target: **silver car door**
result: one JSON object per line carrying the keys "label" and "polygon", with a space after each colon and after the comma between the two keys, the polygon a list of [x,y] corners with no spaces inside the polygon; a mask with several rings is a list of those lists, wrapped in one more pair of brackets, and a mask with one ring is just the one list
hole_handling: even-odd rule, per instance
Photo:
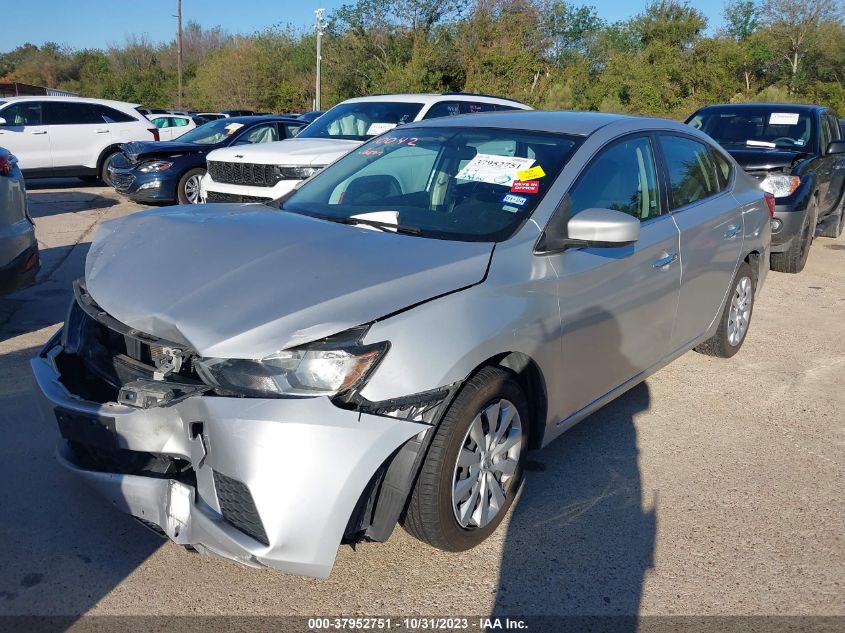
{"label": "silver car door", "polygon": [[632,380],[662,360],[668,352],[680,289],[679,232],[671,216],[667,214],[659,186],[653,142],[647,135],[635,135],[612,142],[586,168],[569,193],[572,215],[591,207],[610,208],[635,215],[642,221],[639,242],[627,247],[605,248],[594,247],[570,249],[557,256],[556,267],[559,271],[559,295],[562,323],[561,389],[565,395],[566,410],[571,416]]}
{"label": "silver car door", "polygon": [[680,230],[682,282],[677,318],[672,340],[673,351],[687,346],[706,332],[711,323],[720,315],[722,303],[730,285],[742,251],[743,227],[741,208],[730,192],[733,177],[732,164],[717,151],[699,140],[675,134],[659,134],[659,143],[664,159],[671,212]]}

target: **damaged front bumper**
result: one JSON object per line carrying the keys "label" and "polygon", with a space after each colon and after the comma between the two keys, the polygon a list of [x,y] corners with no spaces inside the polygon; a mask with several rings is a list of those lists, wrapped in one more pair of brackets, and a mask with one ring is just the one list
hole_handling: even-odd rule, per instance
{"label": "damaged front bumper", "polygon": [[[57,336],[31,364],[41,392],[44,419],[57,417],[64,438],[58,449],[59,461],[117,506],[177,542],[248,565],[269,567],[287,572],[323,578],[329,576],[340,542],[349,535],[349,525],[367,525],[361,514],[384,514],[395,523],[398,509],[425,444],[430,425],[340,408],[324,397],[289,399],[264,399],[195,395],[145,409],[112,402],[98,403],[72,394],[63,382],[55,360],[64,350]],[[128,468],[116,473],[81,462],[76,449],[82,444],[127,455],[148,454],[180,464],[177,474]],[[374,501],[372,490],[387,476],[384,489],[398,467],[402,472],[391,479],[400,482],[389,502]],[[374,531],[389,535],[383,525]]]}

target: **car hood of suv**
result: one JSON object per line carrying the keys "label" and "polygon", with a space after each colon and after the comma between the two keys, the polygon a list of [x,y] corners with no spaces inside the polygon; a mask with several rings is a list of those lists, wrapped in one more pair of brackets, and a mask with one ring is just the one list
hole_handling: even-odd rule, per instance
{"label": "car hood of suv", "polygon": [[807,156],[806,152],[782,149],[750,148],[738,148],[728,147],[726,149],[745,171],[759,171],[780,170],[784,168],[789,168],[802,157]]}
{"label": "car hood of suv", "polygon": [[150,142],[138,141],[122,144],[119,148],[132,163],[142,160],[157,157],[166,157],[178,155],[202,153],[213,149],[214,145],[205,145],[201,144],[181,142],[177,141],[168,141]]}
{"label": "car hood of suv", "polygon": [[298,165],[321,167],[330,163],[362,144],[358,141],[322,138],[293,138],[269,143],[233,146],[216,150],[208,156],[208,161],[251,163],[279,165]]}
{"label": "car hood of suv", "polygon": [[187,344],[203,356],[259,359],[283,349],[322,338],[377,319],[441,295],[480,283],[485,277],[494,245],[431,239],[329,222],[260,205],[215,204],[178,206],[142,212],[102,223],[86,259],[86,290],[105,312],[131,328],[180,344]]}

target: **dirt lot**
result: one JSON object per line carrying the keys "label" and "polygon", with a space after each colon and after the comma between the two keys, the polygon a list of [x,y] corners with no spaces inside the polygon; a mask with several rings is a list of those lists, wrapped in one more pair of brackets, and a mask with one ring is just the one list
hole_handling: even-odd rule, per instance
{"label": "dirt lot", "polygon": [[818,239],[802,275],[771,274],[755,311],[747,344],[736,358],[725,361],[689,353],[543,450],[532,454],[526,489],[508,521],[483,547],[458,555],[432,550],[397,529],[388,543],[341,548],[331,579],[322,581],[250,569],[204,557],[162,541],[128,517],[118,514],[62,471],[52,457],[58,434],[54,420],[39,418],[28,361],[63,320],[72,279],[81,275],[89,242],[98,221],[139,210],[107,189],[69,181],[31,183],[30,196],[44,263],[37,286],[0,301],[0,481],[0,614],[424,614],[428,615],[631,614],[845,614],[845,291],[845,240]]}

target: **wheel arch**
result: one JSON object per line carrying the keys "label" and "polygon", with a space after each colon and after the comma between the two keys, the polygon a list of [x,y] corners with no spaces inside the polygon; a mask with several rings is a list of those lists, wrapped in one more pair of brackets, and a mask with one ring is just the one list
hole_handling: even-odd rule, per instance
{"label": "wheel arch", "polygon": [[117,153],[119,150],[119,148],[122,143],[115,143],[105,147],[100,153],[97,160],[96,168],[97,174],[101,173],[104,161],[107,156],[113,153]]}

